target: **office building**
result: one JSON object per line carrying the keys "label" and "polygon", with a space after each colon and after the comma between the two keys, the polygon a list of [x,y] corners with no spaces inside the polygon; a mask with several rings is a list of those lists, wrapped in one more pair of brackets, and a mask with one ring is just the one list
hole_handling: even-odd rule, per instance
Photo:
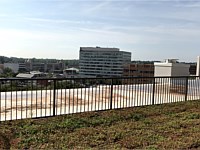
{"label": "office building", "polygon": [[63,71],[65,68],[65,64],[61,61],[59,61],[55,63],[50,63],[46,62],[48,63],[33,62],[30,60],[25,61],[27,62],[21,63],[4,63],[4,68],[9,68],[15,73],[19,72],[22,73],[33,71],[47,72],[50,73],[59,73],[57,74],[63,73]]}
{"label": "office building", "polygon": [[123,76],[123,72],[124,66],[125,65],[131,62],[131,53],[129,52],[121,51],[117,48],[110,48],[92,47],[82,47],[80,48],[79,59],[79,69],[80,69],[79,73],[81,77],[118,77]]}
{"label": "office building", "polygon": [[10,69],[15,73],[17,73],[19,70],[19,63],[4,63],[4,68],[9,68]]}

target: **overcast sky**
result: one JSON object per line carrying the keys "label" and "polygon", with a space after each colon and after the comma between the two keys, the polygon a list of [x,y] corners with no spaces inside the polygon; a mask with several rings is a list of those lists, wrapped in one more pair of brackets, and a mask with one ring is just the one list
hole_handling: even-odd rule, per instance
{"label": "overcast sky", "polygon": [[68,59],[79,59],[79,48],[85,46],[116,47],[122,50],[132,52],[132,60],[161,60],[168,58],[177,58],[181,61],[196,61],[197,55],[200,55],[200,0],[139,0],[81,0],[0,0],[0,55],[30,58],[45,58]]}

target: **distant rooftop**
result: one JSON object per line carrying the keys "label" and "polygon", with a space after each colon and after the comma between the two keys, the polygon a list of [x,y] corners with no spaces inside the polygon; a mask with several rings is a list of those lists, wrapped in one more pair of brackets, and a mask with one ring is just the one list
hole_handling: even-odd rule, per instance
{"label": "distant rooftop", "polygon": [[80,47],[80,51],[119,51],[119,48],[104,48],[96,46],[97,47]]}
{"label": "distant rooftop", "polygon": [[178,59],[165,59],[165,62],[168,63],[178,63]]}
{"label": "distant rooftop", "polygon": [[20,73],[15,77],[20,78],[33,78],[34,76],[34,74]]}
{"label": "distant rooftop", "polygon": [[43,72],[37,71],[30,71],[30,74],[34,74],[32,75],[37,74],[43,74]]}
{"label": "distant rooftop", "polygon": [[73,68],[68,68],[63,70],[70,71],[75,71],[79,72],[79,69],[75,68],[71,67]]}

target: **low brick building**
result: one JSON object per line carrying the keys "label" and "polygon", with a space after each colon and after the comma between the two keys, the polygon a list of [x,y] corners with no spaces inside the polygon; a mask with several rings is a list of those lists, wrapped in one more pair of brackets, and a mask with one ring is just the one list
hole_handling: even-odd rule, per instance
{"label": "low brick building", "polygon": [[[124,70],[123,75],[125,77],[154,77],[154,64],[137,63],[130,63],[132,64],[128,64],[124,66]],[[138,78],[131,82],[131,83],[135,82],[133,83],[147,83],[151,81],[153,79],[151,78]]]}

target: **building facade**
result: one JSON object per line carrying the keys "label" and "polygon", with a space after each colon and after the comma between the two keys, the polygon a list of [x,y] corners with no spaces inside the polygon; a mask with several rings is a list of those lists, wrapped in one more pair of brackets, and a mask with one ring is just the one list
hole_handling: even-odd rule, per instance
{"label": "building facade", "polygon": [[194,75],[195,76],[196,75],[197,65],[198,64],[190,64],[190,68],[189,69],[190,75]]}
{"label": "building facade", "polygon": [[196,76],[200,76],[200,56],[198,56],[197,59],[196,74]]}
{"label": "building facade", "polygon": [[64,69],[63,72],[64,77],[69,78],[75,78],[79,77],[79,69],[75,68],[66,68],[68,69]]}
{"label": "building facade", "polygon": [[60,61],[56,63],[39,63],[28,61],[27,62],[21,63],[4,63],[4,68],[10,68],[14,73],[21,72],[22,74],[22,72],[26,73],[24,72],[36,71],[52,73],[63,73],[64,68],[65,70],[65,65],[64,63]]}
{"label": "building facade", "polygon": [[79,59],[79,69],[80,69],[79,73],[81,77],[118,77],[123,76],[123,72],[124,66],[125,65],[131,62],[131,53],[129,52],[121,51],[117,48],[110,48],[92,47],[82,47],[80,48]]}
{"label": "building facade", "polygon": [[15,73],[17,73],[19,70],[19,63],[4,63],[4,68],[9,68],[10,69]]}
{"label": "building facade", "polygon": [[172,77],[175,76],[189,76],[189,69],[190,65],[189,64],[181,63],[178,62],[177,59],[166,59],[165,62],[154,63],[155,71],[154,70],[154,75],[155,77],[166,76]]}
{"label": "building facade", "polygon": [[148,77],[153,77],[154,75],[154,64],[150,64],[138,63],[130,63],[132,64],[127,64],[124,68],[123,76],[126,77],[143,77],[141,78],[136,78],[132,80],[129,80],[128,84],[129,83],[151,83],[153,79],[154,78],[150,78]]}
{"label": "building facade", "polygon": [[154,75],[154,65],[152,64],[144,64],[130,63],[132,64],[127,64],[124,68],[123,76],[124,74],[124,76],[135,77],[153,77]]}
{"label": "building facade", "polygon": [[[184,77],[182,76],[189,76],[189,69],[190,65],[189,64],[181,63],[178,62],[177,59],[166,59],[165,62],[155,63],[154,64],[155,69],[154,76],[156,77],[160,77],[164,76],[165,77],[169,77],[168,79],[162,80],[160,78],[156,78],[155,81],[157,84],[161,83],[162,85],[159,85],[162,86],[164,84],[169,91],[175,93],[185,94],[186,90],[187,79]],[[158,87],[159,90],[159,86],[158,85]],[[170,78],[173,77],[175,78]]]}

